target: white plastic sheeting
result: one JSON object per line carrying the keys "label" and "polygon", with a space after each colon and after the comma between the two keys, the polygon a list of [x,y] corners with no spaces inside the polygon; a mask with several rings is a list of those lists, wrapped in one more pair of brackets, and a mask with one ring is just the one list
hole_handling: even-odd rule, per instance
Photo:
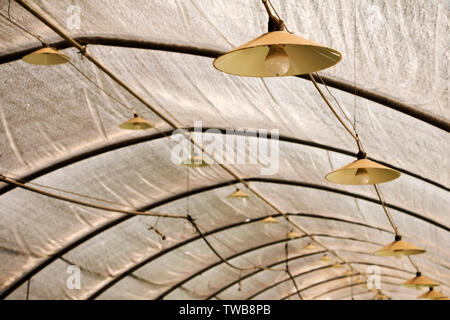
{"label": "white plastic sheeting", "polygon": [[[142,208],[160,203],[153,211],[182,214],[190,212],[204,232],[213,232],[208,238],[223,257],[235,257],[229,261],[240,267],[277,264],[278,271],[238,271],[227,266],[214,255],[187,221],[138,216],[116,224],[124,215],[77,206],[14,188],[0,196],[0,293],[46,260],[80,239],[84,240],[35,274],[30,281],[30,299],[82,299],[94,296],[103,299],[153,299],[163,295],[167,299],[244,299],[256,294],[255,299],[279,299],[296,292],[291,281],[286,281],[284,243],[289,226],[243,222],[275,213],[273,209],[254,196],[244,202],[225,199],[234,187],[225,185],[184,198],[187,187],[187,169],[170,161],[174,143],[165,137],[151,138],[154,134],[171,128],[79,55],[73,48],[63,50],[91,79],[151,121],[158,128],[142,132],[121,131],[117,125],[133,115],[86,80],[69,64],[50,67],[31,66],[19,60],[0,65],[1,96],[0,101],[1,174],[19,178],[69,159],[68,163],[32,181],[33,182],[121,203],[123,208]],[[301,1],[273,1],[290,29],[301,36],[339,50],[345,56],[342,62],[322,74],[372,90],[448,120],[448,4],[444,1],[356,1],[356,57],[353,16],[354,1]],[[280,135],[356,152],[356,145],[327,108],[310,82],[298,78],[256,79],[231,76],[215,71],[210,58],[159,51],[89,45],[88,51],[157,108],[186,128],[201,120],[203,127],[226,129],[279,129]],[[328,183],[322,176],[352,160],[346,155],[296,143],[279,141],[279,170],[271,176],[261,175],[261,165],[238,164],[232,167],[243,178],[255,179],[250,184],[283,211],[298,215],[292,219],[364,274],[371,263],[382,266],[383,292],[396,299],[415,298],[418,292],[389,284],[402,282],[414,275],[414,268],[405,260],[375,257],[370,253],[393,240],[393,233],[380,205],[367,199],[377,200],[373,187],[347,187]],[[388,203],[398,207],[391,213],[405,239],[428,251],[414,259],[426,275],[441,283],[443,292],[449,294],[450,272],[449,200],[448,189],[450,184],[448,132],[363,98],[356,98],[357,128],[369,156],[439,183],[441,187],[406,174],[394,181],[381,186]],[[261,1],[242,2],[236,1],[35,1],[32,5],[66,29],[71,5],[79,6],[81,28],[67,30],[73,36],[98,36],[136,39],[225,51],[265,32],[267,20]],[[307,240],[303,238],[289,242],[291,260],[289,266],[305,298],[312,298],[350,283],[348,278],[329,280],[342,275],[342,269],[322,268],[317,256],[300,250]],[[0,17],[0,56],[39,45],[38,41]],[[189,169],[189,190],[219,184],[234,179],[216,164],[205,168]],[[11,18],[49,42],[60,41],[59,37],[12,0]],[[146,142],[129,144],[74,161],[70,158],[137,137],[149,137]],[[81,268],[81,290],[67,289],[67,266],[74,264]],[[332,90],[348,114],[353,117],[354,95]],[[350,287],[317,298],[349,298]],[[24,299],[26,285],[20,286],[8,298]],[[155,223],[167,237],[166,241],[147,229]],[[7,15],[8,1],[0,1],[0,11]],[[101,233],[94,233],[107,224],[114,224]]]}

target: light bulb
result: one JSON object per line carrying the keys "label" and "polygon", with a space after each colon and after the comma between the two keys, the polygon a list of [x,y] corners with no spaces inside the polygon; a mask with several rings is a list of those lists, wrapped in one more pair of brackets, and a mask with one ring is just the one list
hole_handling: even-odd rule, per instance
{"label": "light bulb", "polygon": [[288,55],[282,47],[278,45],[271,45],[268,53],[265,59],[266,70],[270,73],[277,76],[283,75],[287,73],[289,69],[290,65],[290,61]]}
{"label": "light bulb", "polygon": [[366,184],[370,181],[369,180],[370,177],[368,172],[367,169],[363,168],[358,168],[355,175],[355,178],[359,185],[360,184]]}
{"label": "light bulb", "polygon": [[403,251],[394,251],[394,255],[397,259],[401,259],[399,258],[403,257]]}

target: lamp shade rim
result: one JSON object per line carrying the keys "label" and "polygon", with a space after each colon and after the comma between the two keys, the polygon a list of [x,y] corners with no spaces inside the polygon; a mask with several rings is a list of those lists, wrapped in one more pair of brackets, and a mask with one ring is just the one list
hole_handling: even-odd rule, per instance
{"label": "lamp shade rim", "polygon": [[65,63],[71,60],[68,56],[53,48],[49,47],[45,47],[40,49],[39,49],[28,54],[23,57],[22,56],[22,60],[30,64],[39,65],[46,65],[48,66],[53,65],[57,65]]}
{"label": "lamp shade rim", "polygon": [[396,252],[400,252],[404,254],[405,255],[411,255],[420,254],[426,252],[426,250],[422,249],[411,244],[403,240],[397,240],[374,252],[374,255],[379,256],[394,256]]}
{"label": "lamp shade rim", "polygon": [[439,284],[426,277],[421,275],[422,276],[417,276],[408,280],[404,283],[402,285],[406,287],[419,288],[428,287],[432,287],[439,286]]}
{"label": "lamp shade rim", "polygon": [[271,46],[283,46],[290,59],[292,65],[289,69],[283,76],[291,76],[311,73],[328,68],[336,64],[342,60],[342,54],[336,50],[319,44],[284,31],[273,31],[264,34],[239,46],[224,54],[216,58],[213,62],[214,67],[218,70],[229,74],[250,77],[276,77],[280,75],[271,74],[267,71],[264,64],[265,58]]}
{"label": "lamp shade rim", "polygon": [[138,116],[134,116],[136,117],[130,119],[119,125],[119,128],[129,130],[143,130],[152,128],[153,126],[149,121],[145,119]]}
{"label": "lamp shade rim", "polygon": [[[394,169],[390,168],[371,160],[367,159],[358,159],[340,168],[329,173],[325,177],[325,179],[331,182],[339,184],[355,185],[366,184],[377,184],[385,182],[391,181],[400,177],[401,173]],[[368,175],[368,179],[367,183],[361,183],[359,179],[357,178],[357,174],[359,169],[364,169]]]}

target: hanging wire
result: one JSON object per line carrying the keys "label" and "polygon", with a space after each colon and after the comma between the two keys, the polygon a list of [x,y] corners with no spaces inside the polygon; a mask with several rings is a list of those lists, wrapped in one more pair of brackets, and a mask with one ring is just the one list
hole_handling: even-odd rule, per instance
{"label": "hanging wire", "polygon": [[135,114],[139,113],[133,108],[124,103],[117,98],[113,95],[104,89],[94,81],[84,72],[73,63],[70,61],[68,61],[70,65],[86,79],[98,89],[108,96],[116,102],[125,108],[129,111]]}
{"label": "hanging wire", "polygon": [[381,190],[377,184],[374,184],[374,187],[379,198],[384,211],[391,225],[394,230],[395,234],[398,236],[400,235],[398,229],[393,220],[388,208],[387,207],[385,203],[384,198],[382,194]]}
{"label": "hanging wire", "polygon": [[412,256],[407,255],[409,256],[407,256],[409,260],[412,265],[416,270],[416,272],[420,272],[420,271],[416,263],[414,263],[414,262],[411,257]]}
{"label": "hanging wire", "polygon": [[[325,83],[321,76],[318,72],[315,72],[314,75],[316,75],[324,86],[328,92],[334,100],[338,106],[340,110],[345,117],[349,122],[352,126],[355,132],[355,128],[352,124],[352,121],[343,108],[338,100],[333,94]],[[356,136],[356,131],[355,134]]]}
{"label": "hanging wire", "polygon": [[[286,31],[292,34],[294,32],[291,32],[288,28],[284,23],[284,22],[281,18],[277,11],[273,5],[271,1],[272,0],[267,0],[270,6],[274,12],[278,19],[278,20],[283,21],[284,28],[286,29]],[[265,1],[266,0],[262,0],[263,4]]]}
{"label": "hanging wire", "polygon": [[286,270],[285,270],[293,284],[296,290],[296,292],[300,300],[303,300],[303,298],[301,294],[295,279],[290,271],[289,267],[289,263],[288,256],[289,256],[288,249],[288,239],[285,244],[285,257],[286,255],[285,262]]}
{"label": "hanging wire", "polygon": [[1,11],[0,13],[0,17],[1,16],[23,31],[30,35],[39,41],[40,41],[43,46],[48,47],[48,44],[39,36],[33,32],[30,31],[23,27],[19,24],[12,20],[10,16],[10,9],[8,6],[8,16],[4,15]]}

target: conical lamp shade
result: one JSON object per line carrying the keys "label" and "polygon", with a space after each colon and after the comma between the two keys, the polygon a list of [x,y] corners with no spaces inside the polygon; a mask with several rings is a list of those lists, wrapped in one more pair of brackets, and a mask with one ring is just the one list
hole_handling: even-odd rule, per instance
{"label": "conical lamp shade", "polygon": [[309,243],[302,248],[305,250],[314,250],[315,248],[315,246],[309,242],[307,242]]}
{"label": "conical lamp shade", "polygon": [[135,116],[131,119],[119,125],[119,128],[129,130],[143,130],[148,129],[153,127],[151,123],[147,120],[142,118],[136,114],[135,115]]}
{"label": "conical lamp shade", "polygon": [[269,223],[279,223],[279,220],[271,216],[269,216],[260,221],[262,223],[268,224]]}
{"label": "conical lamp shade", "polygon": [[200,156],[194,156],[189,159],[182,162],[182,165],[189,167],[204,167],[209,165],[203,160],[204,159]]}
{"label": "conical lamp shade", "polygon": [[400,172],[377,163],[368,159],[359,159],[349,164],[326,175],[326,180],[334,183],[350,185],[377,184],[393,180],[400,176]]}
{"label": "conical lamp shade", "polygon": [[325,262],[333,260],[327,255],[322,256],[319,260],[320,261]]}
{"label": "conical lamp shade", "polygon": [[238,189],[231,194],[227,196],[227,198],[234,199],[245,199],[251,197],[248,194],[243,191],[239,189]]}
{"label": "conical lamp shade", "polygon": [[420,274],[422,273],[418,272],[414,278],[410,279],[404,283],[403,284],[404,286],[418,289],[422,289],[426,287],[430,287],[439,286],[439,284]]}
{"label": "conical lamp shade", "polygon": [[358,284],[364,283],[365,281],[360,277],[359,277],[353,281],[353,283]]}
{"label": "conical lamp shade", "polygon": [[290,231],[287,235],[287,238],[291,239],[300,238],[301,236],[301,235],[294,231]]}
{"label": "conical lamp shade", "polygon": [[[262,35],[255,39],[250,41],[215,59],[213,64],[215,68],[223,72],[235,75],[251,77],[264,77],[289,76],[312,73],[324,69],[328,68],[336,64],[342,59],[342,55],[338,51],[299,37],[284,31],[273,31]],[[271,48],[275,48],[282,49],[284,53],[288,58],[287,72],[279,75],[269,72],[266,61],[268,55]]]}
{"label": "conical lamp shade", "polygon": [[421,299],[430,299],[435,300],[444,299],[448,298],[448,297],[441,293],[437,291],[433,290],[433,288],[430,288],[428,291],[416,298]]}
{"label": "conical lamp shade", "polygon": [[390,297],[384,294],[380,291],[379,292],[379,289],[374,297],[375,300],[389,300],[390,298]]}
{"label": "conical lamp shade", "polygon": [[344,265],[340,263],[335,263],[335,265],[334,263],[332,267],[337,268],[344,268]]}
{"label": "conical lamp shade", "polygon": [[396,236],[395,241],[380,249],[375,252],[374,255],[379,256],[394,256],[400,259],[404,255],[408,256],[411,255],[420,254],[426,252],[426,250],[417,247],[405,241],[401,240],[401,236]]}
{"label": "conical lamp shade", "polygon": [[28,63],[38,65],[56,65],[65,63],[71,60],[69,57],[50,47],[47,47],[40,49],[29,54],[23,57],[22,60]]}

